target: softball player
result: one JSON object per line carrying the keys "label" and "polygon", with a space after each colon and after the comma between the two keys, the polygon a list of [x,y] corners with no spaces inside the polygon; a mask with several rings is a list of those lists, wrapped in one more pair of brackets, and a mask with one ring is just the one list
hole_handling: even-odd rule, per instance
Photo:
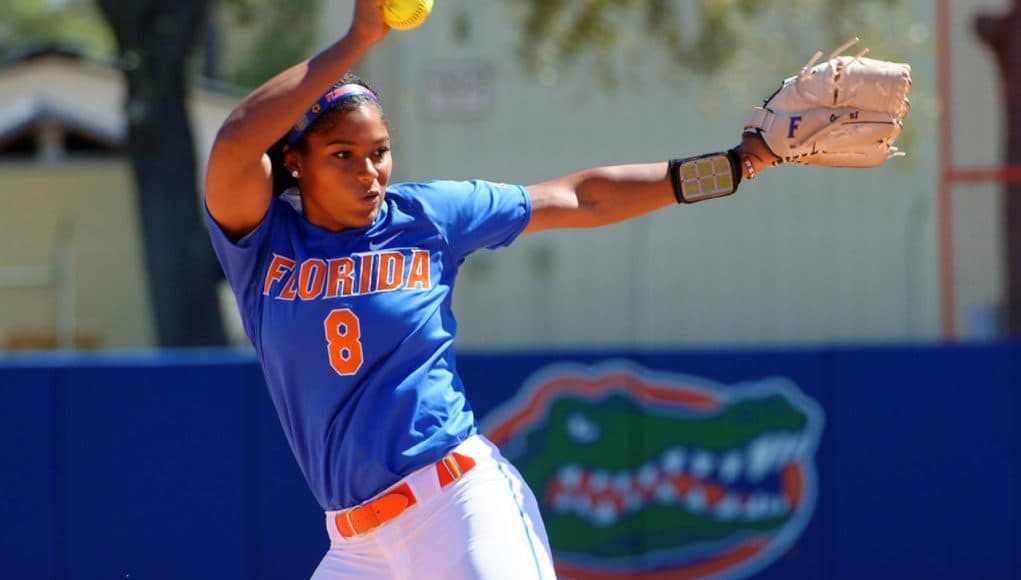
{"label": "softball player", "polygon": [[[389,31],[381,19],[381,0],[358,0],[349,34],[318,55],[277,75],[245,98],[220,129],[210,157],[206,186],[207,219],[213,245],[237,299],[246,331],[255,348],[286,437],[312,491],[325,511],[330,548],[312,578],[554,578],[548,542],[534,497],[514,467],[480,434],[456,370],[451,294],[459,264],[475,250],[509,245],[519,234],[554,228],[592,227],[628,219],[672,204],[730,193],[740,179],[744,162],[754,169],[764,166],[748,147],[693,160],[593,169],[527,187],[478,181],[389,184],[392,167],[389,130],[375,93],[347,71]],[[716,164],[715,184],[696,184],[708,161]]]}

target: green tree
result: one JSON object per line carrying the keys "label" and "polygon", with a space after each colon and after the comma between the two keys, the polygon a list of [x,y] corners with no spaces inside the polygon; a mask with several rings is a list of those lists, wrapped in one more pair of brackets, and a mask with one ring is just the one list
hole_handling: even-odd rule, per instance
{"label": "green tree", "polygon": [[226,0],[221,11],[219,33],[226,49],[223,53],[223,80],[239,87],[254,88],[278,72],[309,56],[319,33],[320,0],[292,0],[285,2],[270,0]]}
{"label": "green tree", "polygon": [[99,7],[113,31],[128,87],[125,109],[128,129],[127,154],[132,166],[138,193],[147,262],[159,343],[163,347],[223,345],[225,338],[216,295],[217,266],[200,219],[194,146],[185,104],[188,87],[187,60],[199,37],[208,9],[207,0],[179,0],[172,2],[157,0],[137,0],[127,3],[116,0],[98,0]]}
{"label": "green tree", "polygon": [[[711,75],[732,64],[774,62],[779,65],[803,64],[808,56],[792,50],[789,39],[804,39],[835,46],[854,36],[865,36],[873,50],[882,49],[885,41],[904,37],[888,29],[891,23],[890,13],[905,8],[902,0],[684,0],[510,0],[521,13],[524,22],[519,52],[527,68],[541,77],[554,77],[588,61],[605,85],[615,85],[624,72],[627,63],[640,59],[644,64],[653,54],[665,55],[663,73],[677,75],[692,74]],[[780,9],[793,18],[768,17]]]}
{"label": "green tree", "polygon": [[114,40],[108,28],[96,12],[92,3],[86,0],[70,0],[41,2],[37,0],[7,0],[0,15],[0,54],[28,43],[65,44],[79,47],[92,54],[109,55],[113,52]]}
{"label": "green tree", "polygon": [[[98,6],[113,31],[128,84],[128,96],[125,108],[128,124],[128,151],[138,187],[149,274],[160,345],[166,347],[218,345],[226,341],[215,292],[219,271],[199,215],[195,153],[185,103],[190,78],[189,60],[203,36],[208,52],[218,45],[219,33],[207,25],[218,4],[213,0],[134,0],[128,4],[118,0],[97,0]],[[283,66],[266,55],[276,54],[290,64],[306,55],[308,39],[314,36],[307,30],[315,21],[316,0],[299,0],[286,4],[252,0],[229,0],[226,5],[257,31],[254,46],[239,69],[249,83],[256,84]],[[304,8],[299,19],[284,16],[297,7]],[[207,60],[206,71],[219,69]],[[294,36],[303,39],[289,42],[280,40]]]}

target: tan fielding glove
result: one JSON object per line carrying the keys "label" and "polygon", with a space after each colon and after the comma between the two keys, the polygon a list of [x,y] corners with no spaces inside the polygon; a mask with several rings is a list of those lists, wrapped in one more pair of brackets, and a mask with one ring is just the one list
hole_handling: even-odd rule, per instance
{"label": "tan fielding glove", "polygon": [[826,62],[815,64],[822,53],[816,53],[798,75],[785,79],[780,89],[769,98],[762,107],[756,107],[745,126],[744,132],[761,136],[771,152],[783,162],[840,167],[868,167],[880,165],[890,158],[905,155],[892,145],[900,134],[909,106],[907,95],[911,86],[910,65],[864,58],[865,50],[855,56],[837,56],[857,42],[857,37],[835,51]]}

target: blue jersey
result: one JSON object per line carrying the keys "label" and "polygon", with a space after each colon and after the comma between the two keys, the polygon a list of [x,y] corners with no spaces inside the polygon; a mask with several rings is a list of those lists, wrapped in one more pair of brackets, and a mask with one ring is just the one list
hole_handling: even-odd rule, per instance
{"label": "blue jersey", "polygon": [[274,199],[260,227],[241,240],[233,243],[207,213],[213,246],[236,297],[244,327],[254,347],[286,437],[310,487],[323,510],[338,510],[362,503],[412,471],[436,461],[478,429],[455,366],[453,343],[456,325],[450,304],[457,268],[473,250],[508,245],[527,225],[532,207],[525,188],[477,181],[390,185],[376,221],[367,228],[332,233],[309,223],[300,215],[300,198],[292,195]]}

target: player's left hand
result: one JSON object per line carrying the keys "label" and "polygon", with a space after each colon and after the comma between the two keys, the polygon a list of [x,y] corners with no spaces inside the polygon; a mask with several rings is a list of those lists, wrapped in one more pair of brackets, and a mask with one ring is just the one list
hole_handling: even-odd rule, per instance
{"label": "player's left hand", "polygon": [[741,160],[743,179],[754,179],[764,168],[777,166],[782,163],[782,159],[773,153],[768,147],[760,135],[752,133],[743,133],[741,144],[736,147],[736,151]]}

